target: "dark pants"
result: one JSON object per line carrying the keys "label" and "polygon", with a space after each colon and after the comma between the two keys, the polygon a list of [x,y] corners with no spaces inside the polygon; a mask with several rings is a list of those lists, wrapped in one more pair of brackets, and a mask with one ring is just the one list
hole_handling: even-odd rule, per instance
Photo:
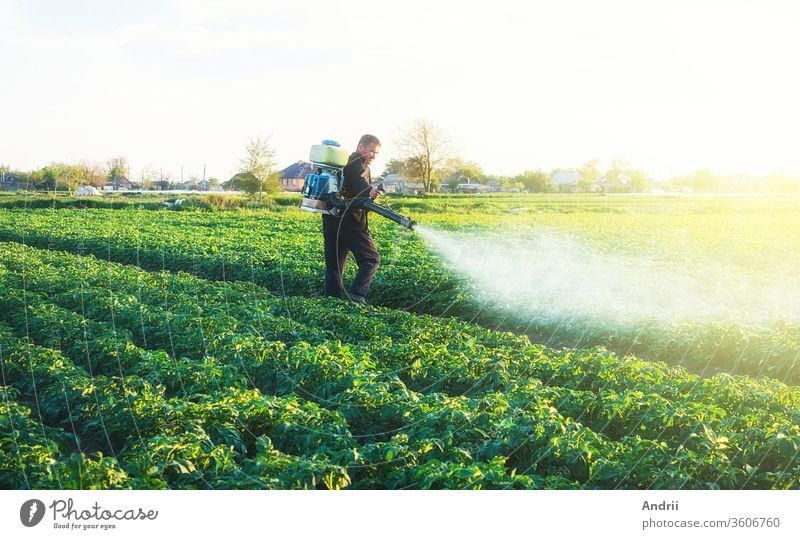
{"label": "dark pants", "polygon": [[326,296],[344,297],[344,288],[342,279],[347,259],[348,252],[352,252],[358,266],[357,274],[350,287],[350,293],[362,297],[366,297],[372,280],[380,264],[380,257],[375,247],[371,236],[368,230],[359,230],[341,226],[340,219],[323,217],[324,252],[326,267],[324,279],[324,292]]}

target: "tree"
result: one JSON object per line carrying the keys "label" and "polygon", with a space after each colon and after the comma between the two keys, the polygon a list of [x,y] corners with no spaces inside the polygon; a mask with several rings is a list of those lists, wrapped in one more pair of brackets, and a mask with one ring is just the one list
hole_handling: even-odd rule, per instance
{"label": "tree", "polygon": [[484,183],[489,179],[484,173],[482,168],[478,163],[471,161],[466,161],[459,157],[450,157],[442,166],[439,173],[442,183],[446,184],[450,191],[455,191],[458,185],[462,183]]}
{"label": "tree", "polygon": [[176,184],[173,180],[171,172],[163,172],[163,169],[159,169],[159,189],[166,189],[168,190],[176,188]]}
{"label": "tree", "polygon": [[47,190],[66,190],[72,193],[78,186],[82,184],[85,174],[83,165],[76,165],[54,162],[41,169],[41,175],[44,186]]}
{"label": "tree", "polygon": [[719,183],[718,179],[714,173],[707,169],[702,169],[694,172],[690,177],[689,183],[694,191],[703,192],[710,192],[719,191]]}
{"label": "tree", "polygon": [[148,164],[142,168],[140,175],[141,189],[146,190],[156,190],[156,182],[160,180],[160,171],[156,167],[151,164]]}
{"label": "tree", "polygon": [[[246,183],[248,188],[244,190],[250,193],[249,189],[256,188],[252,193],[258,192],[260,197],[266,191],[269,195],[281,191],[279,173],[275,171],[275,150],[269,146],[268,140],[260,137],[250,138],[245,150],[246,156],[240,160],[239,173],[252,175]],[[255,185],[250,185],[255,179]]]}
{"label": "tree", "polygon": [[442,166],[441,177],[448,182],[454,178],[458,179],[461,178],[466,182],[471,182],[475,183],[485,181],[486,177],[481,166],[477,163],[473,161],[466,161],[459,157],[452,157]]}
{"label": "tree", "polygon": [[629,187],[631,192],[643,192],[646,188],[648,183],[647,180],[647,175],[645,171],[632,169],[627,171],[627,174],[630,180],[629,183]]}
{"label": "tree", "polygon": [[589,192],[591,189],[591,183],[600,177],[599,161],[597,159],[593,159],[583,164],[579,169],[578,191],[583,192]]}
{"label": "tree", "polygon": [[231,190],[243,191],[248,194],[253,194],[258,193],[261,185],[259,179],[251,173],[247,172],[240,172],[235,175],[223,185]]}
{"label": "tree", "polygon": [[612,161],[611,165],[606,174],[607,182],[615,189],[619,189],[622,185],[622,180],[621,178],[629,167],[628,163],[623,157],[618,157]]}
{"label": "tree", "polygon": [[102,188],[107,182],[107,176],[101,164],[85,161],[83,161],[79,164],[82,170],[82,179],[81,184],[88,185],[98,188]]}
{"label": "tree", "polygon": [[129,173],[129,167],[126,156],[119,156],[108,160],[106,163],[107,169],[107,178],[109,183],[113,181],[115,177],[127,177]]}
{"label": "tree", "polygon": [[526,190],[533,192],[548,192],[550,185],[550,175],[543,171],[539,170],[526,170],[524,173],[515,177],[514,181],[523,185]]}
{"label": "tree", "polygon": [[407,172],[422,181],[426,192],[432,192],[440,180],[440,168],[451,156],[453,152],[448,138],[444,132],[427,120],[421,119],[416,121],[404,132],[399,144],[400,152],[408,167]]}
{"label": "tree", "polygon": [[19,171],[21,170],[11,171],[18,180],[19,189],[29,190],[42,189],[46,188],[43,176],[44,169],[38,169],[40,170],[26,171]]}
{"label": "tree", "polygon": [[58,171],[51,165],[49,165],[44,167],[40,170],[41,184],[43,188],[49,191],[55,191],[57,187]]}
{"label": "tree", "polygon": [[382,178],[391,174],[405,174],[408,166],[407,160],[394,158],[388,161],[385,166],[382,175]]}
{"label": "tree", "polygon": [[82,184],[85,176],[85,168],[81,165],[72,165],[60,164],[60,170],[61,176],[59,184],[71,194]]}
{"label": "tree", "polygon": [[486,184],[494,183],[506,190],[521,192],[525,189],[525,185],[514,177],[494,175],[490,175],[483,178]]}

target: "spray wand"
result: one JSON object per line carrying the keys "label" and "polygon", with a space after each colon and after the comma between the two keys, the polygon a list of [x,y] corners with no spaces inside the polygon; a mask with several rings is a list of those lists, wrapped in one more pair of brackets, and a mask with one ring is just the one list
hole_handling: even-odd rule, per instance
{"label": "spray wand", "polygon": [[[372,211],[413,231],[417,223],[408,217],[402,215],[390,209],[377,204],[368,198],[356,198],[346,202],[339,198],[338,193],[331,193],[328,199],[333,207],[342,210],[353,207],[366,209]],[[385,188],[382,181],[377,186],[379,192],[385,193]]]}
{"label": "spray wand", "polygon": [[[364,200],[363,207],[397,223],[413,231],[417,224],[416,221],[411,220],[410,218],[397,213],[386,207],[378,205],[371,200]],[[376,187],[380,193],[385,193],[384,183],[380,182]]]}

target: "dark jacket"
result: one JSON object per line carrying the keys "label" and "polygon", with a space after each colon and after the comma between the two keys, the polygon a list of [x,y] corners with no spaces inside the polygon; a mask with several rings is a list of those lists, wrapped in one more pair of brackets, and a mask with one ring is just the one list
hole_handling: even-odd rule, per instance
{"label": "dark jacket", "polygon": [[[344,169],[344,175],[341,195],[345,202],[350,203],[356,199],[369,199],[371,187],[371,174],[369,166],[363,162],[362,156],[356,151],[349,156],[348,162]],[[354,230],[368,230],[367,209],[352,207],[348,204],[341,216],[341,226]],[[322,218],[338,219],[325,214]]]}

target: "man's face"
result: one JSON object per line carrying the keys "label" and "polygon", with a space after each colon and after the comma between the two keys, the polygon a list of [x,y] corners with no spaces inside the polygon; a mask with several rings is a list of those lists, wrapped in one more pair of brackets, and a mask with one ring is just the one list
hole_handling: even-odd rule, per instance
{"label": "man's face", "polygon": [[368,165],[371,163],[378,154],[381,148],[379,144],[371,143],[367,145],[359,144],[357,148],[357,151],[362,157],[363,162]]}

